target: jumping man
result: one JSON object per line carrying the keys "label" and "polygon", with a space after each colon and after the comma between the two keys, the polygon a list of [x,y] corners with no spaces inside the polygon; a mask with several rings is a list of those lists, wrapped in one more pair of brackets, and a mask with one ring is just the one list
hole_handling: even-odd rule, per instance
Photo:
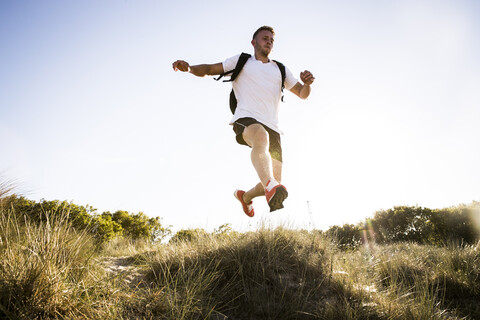
{"label": "jumping man", "polygon": [[[278,126],[279,103],[282,97],[282,83],[283,77],[280,70],[280,64],[269,59],[274,43],[274,31],[272,27],[262,25],[253,35],[251,43],[254,49],[254,55],[249,57],[239,75],[232,83],[233,89],[237,102],[233,117],[230,122],[236,135],[237,142],[251,147],[251,160],[260,180],[258,184],[248,191],[236,190],[233,195],[241,202],[244,212],[250,217],[254,216],[252,201],[256,197],[265,196],[271,211],[283,208],[283,202],[288,196],[287,190],[281,183],[282,161],[282,152],[280,136],[281,132]],[[186,61],[178,60],[173,63],[173,69],[191,73],[199,77],[207,75],[220,75],[235,69],[241,55],[236,55],[220,63],[212,64],[189,65]],[[315,79],[310,71],[305,71],[300,73],[301,84],[293,75],[287,67],[285,70],[284,87],[302,99],[306,99],[310,93],[310,86]]]}

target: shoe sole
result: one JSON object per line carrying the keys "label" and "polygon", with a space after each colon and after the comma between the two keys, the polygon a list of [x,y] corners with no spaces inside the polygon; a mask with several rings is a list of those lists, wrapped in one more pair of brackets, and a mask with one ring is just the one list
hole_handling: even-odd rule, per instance
{"label": "shoe sole", "polygon": [[283,202],[288,196],[288,192],[282,185],[275,190],[275,193],[268,204],[270,208],[270,212],[271,212],[284,208],[283,203]]}

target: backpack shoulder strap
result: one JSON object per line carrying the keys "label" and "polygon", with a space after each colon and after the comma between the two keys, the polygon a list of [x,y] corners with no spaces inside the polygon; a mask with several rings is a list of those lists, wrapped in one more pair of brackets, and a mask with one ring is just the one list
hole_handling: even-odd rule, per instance
{"label": "backpack shoulder strap", "polygon": [[274,60],[272,60],[276,63],[280,70],[281,74],[281,80],[282,80],[281,84],[281,88],[282,96],[281,100],[284,101],[284,95],[283,93],[285,85],[286,71],[285,67],[281,62]]}
{"label": "backpack shoulder strap", "polygon": [[234,81],[239,74],[243,67],[251,56],[250,54],[242,52],[240,56],[234,69],[227,72],[225,72],[219,75],[219,77],[215,78],[214,79],[218,81],[219,80],[223,77],[229,74],[231,74],[230,78],[229,80],[225,80],[222,82],[227,82]]}

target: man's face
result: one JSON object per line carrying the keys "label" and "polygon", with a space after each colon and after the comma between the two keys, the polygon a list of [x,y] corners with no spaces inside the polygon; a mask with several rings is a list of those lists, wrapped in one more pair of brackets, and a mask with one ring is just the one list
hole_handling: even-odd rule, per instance
{"label": "man's face", "polygon": [[274,41],[274,37],[272,33],[270,31],[266,30],[261,30],[252,41],[252,45],[254,46],[255,51],[263,55],[264,56],[268,56],[270,53],[273,47]]}

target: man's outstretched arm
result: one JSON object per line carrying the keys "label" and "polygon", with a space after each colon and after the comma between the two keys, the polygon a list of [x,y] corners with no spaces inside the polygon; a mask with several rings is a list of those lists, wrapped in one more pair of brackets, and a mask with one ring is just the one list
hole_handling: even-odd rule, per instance
{"label": "man's outstretched arm", "polygon": [[208,75],[218,75],[224,73],[223,65],[222,63],[210,64],[202,64],[198,65],[190,66],[188,62],[181,60],[177,60],[172,64],[174,71],[190,72],[196,76],[201,77]]}
{"label": "man's outstretched arm", "polygon": [[300,77],[301,81],[305,84],[302,85],[299,81],[294,85],[290,91],[302,99],[306,99],[310,94],[311,89],[310,86],[314,81],[315,79],[311,72],[310,72],[306,70],[305,71],[300,73]]}

